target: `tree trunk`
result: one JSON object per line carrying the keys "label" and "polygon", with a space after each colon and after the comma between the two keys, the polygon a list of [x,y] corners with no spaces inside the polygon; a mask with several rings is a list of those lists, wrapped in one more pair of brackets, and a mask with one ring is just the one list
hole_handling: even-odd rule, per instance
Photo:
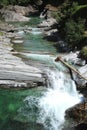
{"label": "tree trunk", "polygon": [[58,57],[54,60],[56,61],[60,61],[61,62],[67,67],[71,70],[78,74],[81,78],[87,81],[87,78],[85,77],[77,70],[66,62],[60,57]]}

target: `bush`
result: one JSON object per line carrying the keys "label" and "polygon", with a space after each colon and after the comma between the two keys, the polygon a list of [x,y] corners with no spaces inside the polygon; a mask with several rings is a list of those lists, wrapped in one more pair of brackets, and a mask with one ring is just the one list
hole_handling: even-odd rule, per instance
{"label": "bush", "polygon": [[87,46],[85,46],[85,48],[84,46],[80,52],[80,57],[85,60],[86,60],[87,63]]}
{"label": "bush", "polygon": [[82,18],[86,18],[87,16],[86,11],[87,13],[87,5],[81,5],[83,6],[78,6],[76,11],[74,12],[73,17],[76,18],[81,17]]}
{"label": "bush", "polygon": [[76,23],[75,21],[71,19],[72,20],[68,20],[65,24],[65,29],[64,27],[65,33],[65,41],[68,43],[69,47],[73,48],[74,50],[75,47],[79,47],[80,45],[79,44],[80,42],[83,38],[84,28],[85,30],[84,25],[84,24],[83,20],[79,19]]}
{"label": "bush", "polygon": [[18,4],[18,5],[22,4],[20,5],[25,5],[29,3],[30,2],[32,1],[30,0],[1,0],[0,3],[0,4],[6,6],[4,5],[9,5],[9,4],[13,5]]}
{"label": "bush", "polygon": [[0,31],[0,36],[3,36],[3,32]]}

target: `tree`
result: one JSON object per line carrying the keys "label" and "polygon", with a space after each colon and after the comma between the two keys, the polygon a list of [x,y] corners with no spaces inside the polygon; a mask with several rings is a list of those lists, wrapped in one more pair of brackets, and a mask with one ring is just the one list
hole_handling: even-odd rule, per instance
{"label": "tree", "polygon": [[64,27],[65,33],[65,41],[68,43],[69,47],[74,47],[72,48],[78,47],[80,42],[83,38],[84,28],[84,24],[83,20],[79,19],[76,23],[74,20],[71,19],[69,20],[65,23],[65,29]]}
{"label": "tree", "polygon": [[83,59],[84,61],[85,59],[87,64],[87,46],[84,46],[80,52],[79,57]]}

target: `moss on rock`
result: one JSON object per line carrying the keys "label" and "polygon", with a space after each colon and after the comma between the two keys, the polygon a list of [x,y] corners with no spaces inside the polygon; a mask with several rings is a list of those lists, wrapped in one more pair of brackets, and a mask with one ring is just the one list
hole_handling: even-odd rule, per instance
{"label": "moss on rock", "polygon": [[87,46],[84,46],[80,52],[80,56],[81,58],[86,60],[87,63]]}

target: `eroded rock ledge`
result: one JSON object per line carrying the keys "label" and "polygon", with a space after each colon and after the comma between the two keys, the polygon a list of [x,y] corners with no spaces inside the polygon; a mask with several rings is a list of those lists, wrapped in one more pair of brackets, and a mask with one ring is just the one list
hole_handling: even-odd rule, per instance
{"label": "eroded rock ledge", "polygon": [[5,20],[6,22],[11,21],[29,21],[30,19],[29,17],[25,17],[28,16],[30,12],[34,12],[36,10],[32,7],[34,6],[28,5],[30,6],[26,7],[16,5],[14,6],[10,5],[8,6],[1,9],[0,8],[0,12],[2,16]]}
{"label": "eroded rock ledge", "polygon": [[11,51],[13,50],[12,45],[9,38],[8,39],[4,33],[1,37],[0,35],[0,87],[5,88],[28,88],[40,86],[44,85],[45,81],[45,80],[42,74],[42,71],[37,68],[36,68],[32,66],[26,65],[21,59],[21,58],[14,56]]}

